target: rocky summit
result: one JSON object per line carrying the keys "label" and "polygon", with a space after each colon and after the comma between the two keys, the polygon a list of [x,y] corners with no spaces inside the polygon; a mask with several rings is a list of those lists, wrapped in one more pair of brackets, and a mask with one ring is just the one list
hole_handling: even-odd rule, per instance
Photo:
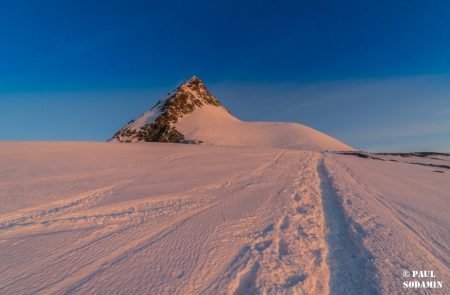
{"label": "rocky summit", "polygon": [[176,128],[175,124],[183,117],[193,112],[196,108],[200,108],[206,105],[218,107],[223,107],[218,99],[210,93],[203,82],[198,77],[194,76],[183,83],[164,99],[158,101],[154,107],[137,119],[131,121],[114,135],[109,141],[130,142],[155,142],[178,143],[202,143],[198,140],[186,139],[184,135]]}

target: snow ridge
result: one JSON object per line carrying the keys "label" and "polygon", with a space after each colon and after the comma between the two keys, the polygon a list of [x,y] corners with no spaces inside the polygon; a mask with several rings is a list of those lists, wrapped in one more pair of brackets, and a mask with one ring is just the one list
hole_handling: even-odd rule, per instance
{"label": "snow ridge", "polygon": [[155,106],[137,119],[130,122],[115,134],[109,141],[134,143],[139,142],[153,142],[206,144],[211,145],[270,147],[309,150],[313,151],[334,150],[353,150],[351,147],[329,136],[311,128],[297,123],[265,122],[244,122],[231,115],[230,111],[223,107],[219,100],[208,91],[204,83],[195,76],[185,82],[166,98],[157,102]]}

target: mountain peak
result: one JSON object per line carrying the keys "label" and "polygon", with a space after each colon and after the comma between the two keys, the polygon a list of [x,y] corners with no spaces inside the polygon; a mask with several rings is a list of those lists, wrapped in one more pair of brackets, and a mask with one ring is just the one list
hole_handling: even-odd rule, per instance
{"label": "mountain peak", "polygon": [[263,122],[244,122],[235,117],[225,108],[221,104],[217,98],[210,93],[203,82],[198,77],[194,76],[184,82],[165,98],[158,101],[155,106],[135,120],[131,121],[116,133],[110,140],[118,142],[157,142],[180,143],[202,143],[216,145],[255,146],[270,148],[280,148],[314,150],[353,150],[349,146],[327,135],[306,126],[295,123]]}
{"label": "mountain peak", "polygon": [[183,87],[191,87],[189,88],[195,87],[201,85],[199,86],[205,87],[205,85],[201,79],[198,76],[194,75],[192,77],[186,80],[182,83],[181,84],[177,89]]}
{"label": "mountain peak", "polygon": [[211,94],[206,87],[206,86],[198,77],[194,75],[189,79],[178,87],[175,92],[165,100],[169,103],[175,103],[179,105],[179,106],[183,105],[191,109],[190,105],[200,107],[204,105],[208,105],[221,106],[221,104],[216,97]]}
{"label": "mountain peak", "polygon": [[161,142],[188,142],[181,133],[177,131],[174,125],[182,118],[197,109],[207,105],[223,108],[221,104],[217,98],[209,92],[205,85],[198,77],[194,75],[183,83],[173,92],[166,98],[158,101],[155,106],[136,120],[131,121],[110,139],[122,142],[150,142],[154,141]]}
{"label": "mountain peak", "polygon": [[[177,89],[176,92],[180,91],[183,92],[183,91],[187,93],[188,94],[190,93],[200,99],[206,99],[206,102],[210,101],[212,96],[212,95],[207,89],[204,83],[198,77],[194,75],[189,79],[185,82],[180,85]],[[216,98],[214,96],[214,100],[218,102]]]}
{"label": "mountain peak", "polygon": [[199,80],[199,77],[195,75],[193,75],[189,80],[189,81],[193,81],[197,80],[203,83],[201,80],[200,78]]}

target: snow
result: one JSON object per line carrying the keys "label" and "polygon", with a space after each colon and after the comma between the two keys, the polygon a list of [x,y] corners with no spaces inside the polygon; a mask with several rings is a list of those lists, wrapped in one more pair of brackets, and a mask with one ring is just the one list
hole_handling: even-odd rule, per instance
{"label": "snow", "polygon": [[[218,146],[213,133],[208,133],[211,145],[193,145],[150,143],[138,144],[51,142],[0,142],[0,294],[58,293],[85,294],[253,294],[364,294],[373,293],[392,294],[402,292],[403,270],[434,270],[438,278],[445,282],[441,294],[448,293],[449,265],[449,221],[450,169],[438,174],[435,168],[407,163],[358,158],[354,156],[294,149],[295,140],[290,149],[256,146]],[[180,124],[195,134],[194,119]],[[242,142],[240,136],[229,131],[230,142]],[[248,136],[262,125],[247,125]],[[228,117],[233,124],[247,124]],[[258,132],[258,144],[265,143]]]}
{"label": "snow", "polygon": [[160,111],[158,109],[154,108],[153,108],[145,113],[131,124],[130,124],[133,129],[136,130],[140,129],[140,128],[149,123],[153,122],[155,118],[159,115]]}
{"label": "snow", "polygon": [[340,141],[309,127],[295,123],[243,122],[231,115],[229,111],[222,107],[217,99],[209,93],[204,83],[194,76],[178,87],[164,99],[159,101],[153,108],[134,121],[131,122],[121,129],[110,141],[115,142],[144,142],[148,140],[157,141],[163,141],[154,137],[145,138],[128,131],[138,131],[147,124],[154,122],[161,115],[165,115],[161,111],[162,104],[172,104],[172,100],[179,92],[182,97],[188,97],[184,103],[195,106],[192,112],[188,112],[176,105],[170,105],[179,112],[169,113],[171,127],[176,127],[177,131],[184,135],[185,140],[193,142],[202,142],[208,145],[233,146],[266,147],[309,150],[314,151],[323,151],[328,150],[335,151],[344,150],[348,151],[354,149]]}
{"label": "snow", "polygon": [[409,156],[387,155],[376,155],[376,157],[386,160],[391,161],[395,161],[403,163],[417,164],[434,165],[441,165],[450,166],[450,157],[436,155],[424,156],[415,156],[411,155]]}
{"label": "snow", "polygon": [[216,145],[248,146],[298,149],[315,151],[328,150],[354,150],[351,147],[327,135],[306,126],[294,123],[245,122],[239,120],[230,114],[227,110],[222,107],[218,107],[207,105],[198,108],[191,114],[180,119],[175,125],[178,130],[185,135],[186,139],[197,140],[201,140],[207,144]]}
{"label": "snow", "polygon": [[[335,187],[335,197],[341,200],[346,221],[359,248],[364,254],[366,272],[371,275],[364,278],[378,285],[379,292],[386,294],[398,293],[404,270],[433,270],[441,281],[449,282],[450,276],[449,268],[450,256],[449,250],[450,240],[449,230],[450,226],[450,185],[448,168],[444,173],[436,173],[435,168],[412,164],[408,164],[409,158],[403,158],[404,162],[383,161],[342,155],[333,155],[325,158],[325,165],[329,171],[330,180]],[[448,294],[448,290],[438,294]],[[403,161],[399,156],[398,161]]]}
{"label": "snow", "polygon": [[[160,109],[161,105],[164,100],[161,100],[152,108],[143,114],[135,120],[130,121],[127,125],[126,125],[120,130],[131,130],[138,131],[147,124],[154,122],[155,119],[161,114],[161,110]],[[125,141],[129,140],[132,142],[137,142],[137,139],[133,137],[127,136],[119,133],[118,138],[114,137],[108,140],[108,141],[113,142],[121,142],[118,140]]]}

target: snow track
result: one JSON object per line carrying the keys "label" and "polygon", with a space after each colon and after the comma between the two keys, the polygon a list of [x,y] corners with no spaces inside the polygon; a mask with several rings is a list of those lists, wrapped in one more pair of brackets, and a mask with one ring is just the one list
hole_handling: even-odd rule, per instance
{"label": "snow track", "polygon": [[[437,185],[448,176],[432,172],[432,168],[407,164],[352,158],[348,156],[292,150],[193,146],[162,144],[129,145],[68,143],[64,144],[11,143],[0,145],[0,170],[0,174],[7,176],[0,180],[0,199],[3,203],[0,212],[0,294],[146,294],[349,294],[396,293],[401,287],[403,269],[434,269],[444,280],[448,266],[448,219],[445,214],[447,187]],[[413,190],[427,193],[439,206],[433,209],[407,204],[395,194],[403,184],[395,183],[394,176],[382,181],[394,188],[376,189],[364,170],[367,165],[372,180],[391,170],[399,169]],[[25,187],[36,189],[19,193],[16,187],[17,176],[29,175],[20,180]],[[76,184],[60,188],[58,184],[64,184],[70,179]],[[54,187],[64,191],[58,199],[53,191]],[[416,172],[425,173],[420,181],[414,176]],[[417,169],[410,176],[405,169]]]}
{"label": "snow track", "polygon": [[[309,153],[300,153],[298,161],[297,173],[287,186],[276,194],[276,201],[282,204],[279,216],[276,221],[253,233],[252,239],[239,250],[221,278],[207,290],[213,293],[221,289],[219,280],[226,281],[230,276],[233,280],[228,288],[228,294],[243,294],[262,293],[266,294],[315,293],[326,293],[328,282],[328,269],[325,263],[325,259],[327,251],[324,242],[324,225],[320,202],[320,190],[316,175],[315,166],[319,154]],[[271,203],[272,207],[277,203]]]}
{"label": "snow track", "polygon": [[[351,156],[327,155],[325,161],[329,177],[343,210],[349,236],[345,241],[355,241],[358,251],[362,256],[364,267],[358,268],[358,273],[365,282],[364,287],[374,286],[377,293],[386,294],[398,293],[400,289],[404,293],[448,294],[449,270],[449,234],[450,222],[448,213],[449,207],[450,185],[447,174],[441,175],[433,172],[433,168],[368,159],[359,159]],[[444,282],[444,288],[423,290],[411,289],[403,289],[403,282],[409,280],[403,276],[403,271],[433,270],[437,278],[429,279]]]}
{"label": "snow track", "polygon": [[359,236],[350,230],[356,224],[351,224],[353,221],[349,219],[341,203],[341,199],[334,190],[331,180],[325,167],[322,160],[318,167],[318,169],[321,180],[323,207],[326,218],[326,223],[328,230],[326,238],[329,250],[328,261],[331,273],[330,290],[332,294],[377,294],[374,272],[374,268],[371,264],[371,254],[365,249]]}
{"label": "snow track", "polygon": [[[289,290],[327,292],[328,271],[325,261],[327,251],[324,242],[324,225],[320,202],[320,186],[315,169],[320,154],[285,150],[219,149],[191,147],[183,153],[184,146],[175,146],[176,153],[162,157],[164,161],[152,163],[159,173],[152,169],[136,167],[135,173],[124,173],[124,179],[108,185],[59,200],[0,214],[0,249],[9,255],[1,255],[0,293],[25,293],[31,289],[34,293],[147,293],[246,293],[252,290],[256,292],[285,293]],[[177,170],[186,178],[186,169],[180,170],[179,162],[185,167],[204,158],[221,157],[232,158],[231,165],[239,163],[239,167],[224,168],[218,179],[212,174],[196,183],[202,171],[197,171],[185,180],[175,182],[175,189],[159,195],[150,194],[148,183],[156,177],[157,184],[164,181]],[[153,145],[148,148],[151,152],[162,145]],[[238,160],[238,155],[242,155],[243,162]],[[201,184],[189,187],[188,183]],[[110,150],[114,145],[104,146]]]}

